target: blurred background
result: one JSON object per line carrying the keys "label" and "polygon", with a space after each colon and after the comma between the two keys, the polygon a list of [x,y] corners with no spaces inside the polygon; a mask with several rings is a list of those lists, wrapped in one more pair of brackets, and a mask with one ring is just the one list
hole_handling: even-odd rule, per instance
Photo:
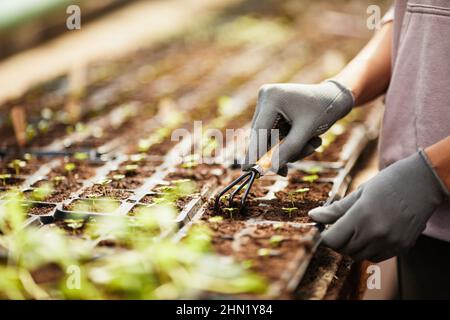
{"label": "blurred background", "polygon": [[[298,63],[315,66],[311,71],[311,81],[328,77],[338,72],[362,47],[374,32],[367,24],[372,12],[367,12],[370,5],[377,5],[383,15],[392,3],[388,0],[317,0],[313,1],[295,0],[99,0],[92,1],[84,0],[0,0],[0,143],[2,147],[9,147],[8,141],[13,135],[9,118],[10,109],[17,105],[25,106],[31,118],[35,113],[38,124],[42,109],[59,110],[66,104],[66,98],[74,95],[69,92],[78,86],[85,87],[85,99],[106,108],[120,99],[139,99],[146,85],[156,73],[154,61],[162,61],[161,56],[171,55],[169,67],[159,64],[157,68],[172,68],[173,74],[177,75],[177,69],[192,63],[194,68],[210,61],[222,62],[237,52],[253,47],[268,46],[266,68],[283,58],[283,48],[288,46],[298,53]],[[366,298],[390,298],[395,296],[395,261],[383,262],[382,289],[366,293]],[[72,5],[80,7],[81,29],[68,30],[67,23],[71,16],[67,8]],[[256,58],[249,55],[234,68],[244,68]],[[175,77],[167,79],[165,83],[168,88],[181,79]],[[285,67],[299,68],[295,61],[287,60]],[[376,172],[376,162],[372,162],[370,170],[365,178]],[[187,90],[195,90],[195,83],[186,83]],[[83,113],[91,105],[81,103]],[[83,85],[76,84],[81,75]],[[298,47],[293,49],[291,43],[298,43]],[[174,53],[182,52],[178,58]],[[185,76],[185,81],[189,82],[189,76]]]}

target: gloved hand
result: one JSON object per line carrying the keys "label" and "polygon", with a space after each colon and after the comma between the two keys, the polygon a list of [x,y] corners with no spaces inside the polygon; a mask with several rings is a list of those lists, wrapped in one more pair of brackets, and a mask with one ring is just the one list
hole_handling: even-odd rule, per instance
{"label": "gloved hand", "polygon": [[[276,84],[266,85],[261,88],[255,113],[252,122],[252,131],[250,137],[250,142],[242,169],[247,170],[270,149],[270,129],[278,129],[288,135],[277,151],[278,161],[274,161],[273,171],[283,175],[287,174],[286,163],[295,161],[312,153],[322,143],[318,136],[328,130],[335,122],[349,113],[354,105],[353,96],[349,90],[334,80],[330,80],[320,84],[314,85],[288,84]],[[279,122],[281,116],[285,121]],[[279,127],[280,123],[284,123],[283,127]]]}
{"label": "gloved hand", "polygon": [[427,164],[425,152],[421,151],[399,161],[384,169],[374,177],[348,196],[328,206],[311,210],[309,214],[315,221],[327,224],[335,223],[322,234],[324,244],[357,260],[367,259],[377,262],[387,259],[408,250],[426,227],[426,223],[437,207],[444,200],[445,194],[432,168]]}

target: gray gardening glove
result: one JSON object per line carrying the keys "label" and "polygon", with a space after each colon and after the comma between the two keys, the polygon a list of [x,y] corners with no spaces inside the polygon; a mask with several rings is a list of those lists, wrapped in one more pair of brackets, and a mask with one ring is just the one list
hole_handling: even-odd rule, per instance
{"label": "gray gardening glove", "polygon": [[322,234],[324,244],[357,260],[367,259],[377,262],[387,259],[408,250],[415,242],[426,226],[427,221],[445,197],[445,193],[436,175],[426,161],[426,155],[421,151],[405,159],[399,161],[386,168],[347,197],[328,206],[311,210],[309,214],[315,221],[327,224],[334,223],[331,227]]}
{"label": "gray gardening glove", "polygon": [[278,161],[273,158],[273,171],[283,175],[287,174],[286,164],[300,159],[311,154],[322,143],[318,136],[326,131],[337,121],[349,113],[354,105],[353,96],[347,88],[332,79],[319,84],[313,85],[289,84],[276,84],[266,85],[261,88],[255,113],[253,119],[249,145],[242,169],[247,170],[270,149],[270,129],[280,129],[281,136],[288,135],[277,151]]}

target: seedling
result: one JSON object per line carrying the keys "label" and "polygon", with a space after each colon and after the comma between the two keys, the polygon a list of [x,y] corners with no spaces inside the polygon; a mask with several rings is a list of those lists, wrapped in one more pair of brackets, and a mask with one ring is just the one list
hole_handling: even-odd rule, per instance
{"label": "seedling", "polygon": [[64,169],[67,173],[70,176],[72,172],[76,169],[76,167],[75,163],[67,163],[66,165],[65,163]]}
{"label": "seedling", "polygon": [[12,175],[10,174],[1,174],[0,176],[0,180],[2,180],[2,185],[5,186],[6,184],[6,180],[11,179],[12,177]]}
{"label": "seedling", "polygon": [[78,229],[81,229],[84,225],[84,221],[82,220],[75,220],[69,219],[71,220],[66,220],[66,223],[67,227],[71,229],[73,234],[75,235]]}
{"label": "seedling", "polygon": [[124,168],[127,175],[132,175],[136,174],[136,173],[138,169],[139,168],[137,164],[129,164],[131,165],[126,165],[125,168]]}
{"label": "seedling", "polygon": [[312,174],[310,175],[304,176],[302,179],[304,182],[313,183],[318,179],[319,179],[319,176],[316,174]]}
{"label": "seedling", "polygon": [[84,161],[88,159],[89,157],[88,153],[84,152],[77,152],[74,154],[74,158],[79,161]]}
{"label": "seedling", "polygon": [[292,218],[293,211],[294,212],[299,209],[296,207],[283,207],[282,210],[288,213],[289,218]]}
{"label": "seedling", "polygon": [[41,133],[45,133],[48,132],[49,128],[49,122],[46,120],[40,120],[38,123],[38,129]]}
{"label": "seedling", "polygon": [[275,255],[275,251],[271,249],[267,248],[259,248],[257,252],[258,256],[263,257],[269,257],[273,255]]}
{"label": "seedling", "polygon": [[311,175],[316,175],[324,170],[323,169],[323,168],[319,166],[313,166],[309,168],[305,171]]}
{"label": "seedling", "polygon": [[246,269],[251,269],[249,268],[253,267],[254,263],[252,260],[245,260],[243,261],[242,262],[242,266]]}
{"label": "seedling", "polygon": [[233,218],[233,213],[238,211],[238,208],[228,207],[222,209],[227,212],[229,215],[232,220]]}
{"label": "seedling", "polygon": [[36,201],[42,201],[48,197],[52,192],[53,190],[51,185],[49,184],[51,183],[46,183],[41,186],[42,187],[36,188],[34,189],[31,195],[31,198]]}
{"label": "seedling", "polygon": [[144,160],[145,160],[146,156],[145,154],[134,154],[130,156],[130,160],[133,162],[140,162]]}
{"label": "seedling", "polygon": [[25,168],[27,164],[26,161],[20,160],[21,159],[16,159],[12,161],[8,164],[8,167],[15,170],[15,174],[18,175],[20,174],[20,169]]}
{"label": "seedling", "polygon": [[123,185],[122,182],[126,177],[124,174],[116,174],[112,176],[112,179],[117,182],[119,187],[122,188]]}
{"label": "seedling", "polygon": [[101,190],[105,197],[107,194],[106,188],[112,181],[113,180],[106,178],[102,179],[101,179],[95,182],[95,184],[100,186]]}
{"label": "seedling", "polygon": [[298,189],[294,192],[300,194],[301,200],[302,201],[304,201],[304,198],[306,194],[310,191],[310,188],[302,188]]}
{"label": "seedling", "polygon": [[273,227],[275,230],[281,229],[284,225],[284,223],[280,222],[276,223],[273,225]]}
{"label": "seedling", "polygon": [[192,169],[198,166],[198,162],[193,160],[191,160],[186,162],[185,162],[181,164],[181,167],[185,169]]}
{"label": "seedling", "polygon": [[269,240],[269,243],[273,246],[277,246],[281,244],[282,241],[284,241],[284,237],[280,235],[276,235],[272,236]]}
{"label": "seedling", "polygon": [[208,222],[213,223],[217,223],[217,224],[222,222],[223,221],[223,217],[221,216],[212,216],[214,217],[210,217],[208,220]]}
{"label": "seedling", "polygon": [[62,182],[66,180],[66,177],[64,176],[56,176],[52,178],[52,182],[53,182],[55,186],[59,186]]}

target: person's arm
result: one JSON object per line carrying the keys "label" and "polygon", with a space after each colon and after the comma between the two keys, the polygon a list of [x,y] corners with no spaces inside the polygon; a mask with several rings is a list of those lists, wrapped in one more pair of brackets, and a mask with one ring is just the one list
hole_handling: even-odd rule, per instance
{"label": "person's arm", "polygon": [[338,75],[333,78],[344,85],[349,88],[353,95],[355,100],[355,105],[361,105],[374,99],[384,93],[387,89],[390,81],[391,71],[391,54],[393,27],[393,22],[384,23],[382,27],[362,50]]}
{"label": "person's arm", "polygon": [[322,207],[311,210],[309,214],[315,220],[319,222],[333,225],[322,234],[324,244],[358,260],[368,259],[377,262],[402,253],[410,248],[425,228],[427,222],[437,208],[450,194],[450,136],[437,143],[389,166],[361,186],[354,192],[329,206]]}
{"label": "person's arm", "polygon": [[449,195],[450,191],[450,135],[448,137],[429,147],[425,149],[429,164],[432,167],[447,195]]}
{"label": "person's arm", "polygon": [[[337,121],[349,113],[356,104],[361,104],[373,99],[385,92],[388,86],[390,78],[392,23],[385,23],[360,53],[336,77],[316,85],[307,85],[288,83],[266,85],[261,88],[255,113],[253,119],[249,147],[242,169],[247,170],[268,151],[271,129],[278,128],[283,132],[289,132],[281,145],[273,153],[272,161],[273,165],[272,171],[283,175],[287,173],[286,163],[295,161],[312,153],[321,143],[319,136],[325,132]],[[287,123],[291,126],[283,125],[280,129],[280,123]],[[287,120],[280,122],[280,116]],[[264,147],[264,140],[268,141]]]}

